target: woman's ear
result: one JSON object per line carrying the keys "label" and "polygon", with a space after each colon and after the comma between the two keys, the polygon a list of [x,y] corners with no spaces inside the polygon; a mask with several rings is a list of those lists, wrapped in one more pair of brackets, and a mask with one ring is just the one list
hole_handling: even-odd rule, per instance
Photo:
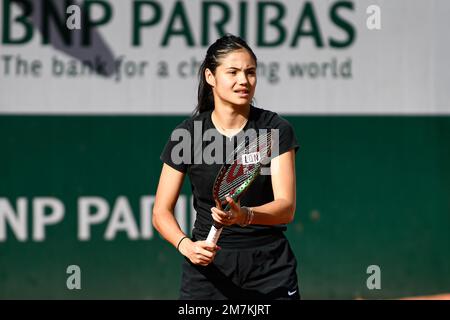
{"label": "woman's ear", "polygon": [[206,68],[205,71],[205,77],[206,81],[211,87],[215,87],[215,79],[214,75],[209,68]]}

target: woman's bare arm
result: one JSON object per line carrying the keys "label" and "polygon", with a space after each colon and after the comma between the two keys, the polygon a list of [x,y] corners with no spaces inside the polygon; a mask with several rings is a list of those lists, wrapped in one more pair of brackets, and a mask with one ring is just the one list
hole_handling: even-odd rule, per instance
{"label": "woman's bare arm", "polygon": [[[174,215],[174,209],[184,180],[185,174],[174,169],[168,165],[164,164],[162,170],[156,194],[152,220],[154,226],[163,237],[176,248],[182,238],[186,236],[181,229]],[[204,241],[192,241],[188,238],[182,240],[178,248],[180,252],[195,264],[206,265],[213,261],[216,252],[219,248],[214,244],[208,243]]]}
{"label": "woman's bare arm", "polygon": [[153,214],[152,221],[154,226],[163,237],[166,240],[176,247],[180,239],[185,235],[181,229],[174,215],[174,209],[184,180],[185,174],[179,171],[174,169],[165,163],[162,169],[156,194],[155,203],[153,209]]}

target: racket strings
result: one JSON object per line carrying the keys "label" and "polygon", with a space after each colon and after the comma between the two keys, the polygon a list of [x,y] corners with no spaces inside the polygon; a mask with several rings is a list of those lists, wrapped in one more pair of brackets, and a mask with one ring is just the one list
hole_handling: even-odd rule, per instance
{"label": "racket strings", "polygon": [[[246,166],[241,164],[241,167],[244,173],[238,176],[230,182],[229,182],[224,179],[221,184],[219,188],[219,199],[225,196],[240,185],[244,183],[244,181],[251,179],[259,170],[261,166],[261,162],[256,164]],[[231,170],[236,170],[236,167],[230,166],[226,171],[224,175],[222,176],[223,178],[227,176],[231,173]]]}
{"label": "racket strings", "polygon": [[[238,159],[238,156],[241,156],[243,151],[247,153],[251,152],[255,152],[268,153],[268,152],[271,148],[270,143],[268,143],[271,139],[271,134],[270,132],[259,136],[251,142],[249,143],[248,141],[250,137],[246,136],[246,139],[239,144],[233,152],[231,157],[229,157],[229,161],[228,162],[232,163]],[[261,149],[261,141],[264,141],[265,139],[265,144],[263,144]]]}
{"label": "racket strings", "polygon": [[243,184],[244,181],[249,179],[258,171],[259,167],[255,166],[255,168],[251,170],[247,173],[240,176],[234,180],[230,183],[226,182],[221,185],[219,189],[219,197],[221,198],[228,194],[230,191],[236,188],[240,185]]}
{"label": "racket strings", "polygon": [[[260,136],[251,143],[248,144],[243,142],[238,146],[232,154],[232,157],[230,157],[231,163],[238,161],[240,156],[241,158],[243,154],[249,154],[249,151],[259,152],[262,156],[261,160],[268,156],[270,152],[271,147],[269,143],[267,143],[267,139],[270,139],[270,134],[265,134],[264,136]],[[256,148],[256,146],[260,147],[260,142],[264,137],[266,141],[266,142],[262,147],[263,148]],[[227,174],[233,167],[234,166],[229,166],[226,171]],[[261,161],[258,161],[257,165],[261,165]],[[240,165],[245,167],[247,165],[240,164]],[[246,153],[242,153],[245,149]]]}
{"label": "racket strings", "polygon": [[[258,166],[254,164],[246,166],[242,165],[234,168],[228,168],[223,176],[224,180],[222,183],[220,188],[222,189],[223,185],[224,186],[234,185],[241,182],[247,178],[247,177],[252,175],[258,168]],[[234,179],[230,182],[226,180],[225,181],[225,177],[231,174],[232,174],[232,170],[234,171],[238,170],[237,171],[241,170],[242,167],[243,174],[238,174],[240,173],[233,175]]]}
{"label": "racket strings", "polygon": [[[245,139],[237,145],[233,152],[231,153],[232,157],[229,157],[230,162],[232,162],[236,159],[236,155],[238,151],[244,149],[248,151],[250,148],[255,151],[259,151],[259,149],[256,149],[256,146],[259,146],[261,141],[265,140],[266,143],[262,146],[266,147],[269,144],[266,142],[270,141],[271,137],[272,136],[270,131],[265,133],[248,136],[248,135],[244,137]],[[252,142],[249,142],[250,139],[252,139]],[[238,140],[234,141],[237,142]]]}
{"label": "racket strings", "polygon": [[[249,154],[249,152],[260,152],[260,158],[258,162],[247,165],[240,163],[238,167],[231,165],[227,166],[223,174],[220,174],[219,188],[214,189],[217,193],[218,198],[222,201],[231,191],[235,192],[235,190],[247,183],[251,182],[257,175],[261,166],[261,161],[270,156],[271,148],[271,132],[269,132],[258,136],[249,143],[250,137],[246,136],[244,141],[240,143],[229,157],[227,163],[232,163],[238,161],[243,154]],[[231,170],[237,170],[238,174],[233,176],[235,177],[230,183],[224,178],[231,174]],[[239,174],[239,170],[243,170],[243,174]],[[261,142],[266,142],[261,146]]]}

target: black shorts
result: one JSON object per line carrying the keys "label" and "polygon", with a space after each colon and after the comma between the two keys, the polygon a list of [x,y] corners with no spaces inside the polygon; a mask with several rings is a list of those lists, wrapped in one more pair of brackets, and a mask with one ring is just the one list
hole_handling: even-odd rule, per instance
{"label": "black shorts", "polygon": [[242,249],[223,248],[218,251],[213,262],[206,267],[192,264],[187,258],[183,260],[180,296],[181,300],[222,300],[226,299],[263,300],[300,300],[296,271],[297,263],[287,239],[283,236],[274,237],[269,243],[255,247]]}

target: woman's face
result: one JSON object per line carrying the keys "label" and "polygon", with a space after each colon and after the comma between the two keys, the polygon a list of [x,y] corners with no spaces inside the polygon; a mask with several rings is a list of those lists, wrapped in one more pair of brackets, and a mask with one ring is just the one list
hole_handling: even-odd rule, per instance
{"label": "woman's face", "polygon": [[220,60],[220,63],[213,75],[208,68],[205,72],[206,79],[213,89],[215,104],[219,104],[233,106],[244,106],[250,104],[254,95],[257,81],[256,74],[256,63],[248,51],[244,49],[232,51]]}

